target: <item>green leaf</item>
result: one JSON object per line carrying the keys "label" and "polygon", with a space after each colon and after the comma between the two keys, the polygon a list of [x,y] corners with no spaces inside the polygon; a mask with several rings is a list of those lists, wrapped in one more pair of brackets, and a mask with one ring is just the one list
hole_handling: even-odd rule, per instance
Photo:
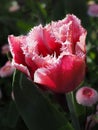
{"label": "green leaf", "polygon": [[[62,130],[63,127],[68,128],[68,130],[72,130],[71,124],[68,124],[68,122],[63,113],[59,112],[54,105],[49,102],[49,101],[35,85],[24,76],[23,75],[22,82],[21,86],[19,86],[19,81],[17,80],[15,80],[14,89],[15,102],[16,102],[18,109],[25,123],[29,129],[30,130]],[[19,80],[19,77],[18,78]]]}
{"label": "green leaf", "polygon": [[19,114],[16,108],[16,106],[14,102],[12,102],[14,101],[10,102],[7,116],[6,118],[7,122],[7,126],[12,127],[10,128],[14,128],[16,125],[19,118]]}
{"label": "green leaf", "polygon": [[74,130],[74,129],[69,122],[66,124],[66,125],[59,129],[60,130]]}

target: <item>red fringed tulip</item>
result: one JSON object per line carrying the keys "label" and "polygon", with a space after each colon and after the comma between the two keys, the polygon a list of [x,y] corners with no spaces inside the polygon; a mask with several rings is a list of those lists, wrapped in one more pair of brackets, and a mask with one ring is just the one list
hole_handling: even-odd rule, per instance
{"label": "red fringed tulip", "polygon": [[91,106],[97,102],[98,102],[98,95],[97,91],[92,88],[88,87],[86,87],[86,86],[81,88],[77,91],[76,95],[76,99],[79,104],[86,106]]}
{"label": "red fringed tulip", "polygon": [[24,73],[32,80],[39,85],[58,93],[64,93],[69,92],[73,90],[83,81],[85,73],[85,57],[86,53],[85,46],[86,30],[81,26],[81,22],[80,21],[76,16],[68,14],[65,19],[57,21],[58,22],[52,22],[44,27],[41,25],[35,27],[25,36],[20,36],[14,37],[16,36],[10,35],[8,38],[9,43],[11,52],[13,57],[13,63],[16,68]]}

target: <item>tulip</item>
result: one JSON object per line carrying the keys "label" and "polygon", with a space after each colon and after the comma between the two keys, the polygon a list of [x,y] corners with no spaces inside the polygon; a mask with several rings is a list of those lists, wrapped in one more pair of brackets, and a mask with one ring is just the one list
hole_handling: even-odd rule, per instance
{"label": "tulip", "polygon": [[86,63],[85,62],[86,55],[85,42],[86,34],[86,30],[82,27],[81,22],[75,15],[68,14],[63,20],[60,20],[56,22],[52,22],[43,27],[42,25],[37,26],[32,29],[31,30],[28,34],[24,36],[24,35],[19,36],[9,35],[8,40],[10,47],[11,53],[13,58],[12,61],[13,65],[19,70],[26,74],[30,79],[38,85],[57,93],[66,93],[72,91],[83,81],[85,74]]}

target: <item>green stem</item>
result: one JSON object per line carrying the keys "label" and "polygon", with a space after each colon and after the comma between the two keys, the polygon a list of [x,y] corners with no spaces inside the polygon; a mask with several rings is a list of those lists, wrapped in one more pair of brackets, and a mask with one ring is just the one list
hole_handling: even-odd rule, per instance
{"label": "green stem", "polygon": [[12,88],[14,85],[15,77],[16,73],[16,68],[13,74],[12,84]]}
{"label": "green stem", "polygon": [[9,53],[6,54],[9,61],[11,62],[12,60]]}
{"label": "green stem", "polygon": [[74,100],[73,92],[66,94],[66,97],[69,109],[71,116],[73,126],[75,130],[80,130],[79,120],[78,119],[75,107]]}

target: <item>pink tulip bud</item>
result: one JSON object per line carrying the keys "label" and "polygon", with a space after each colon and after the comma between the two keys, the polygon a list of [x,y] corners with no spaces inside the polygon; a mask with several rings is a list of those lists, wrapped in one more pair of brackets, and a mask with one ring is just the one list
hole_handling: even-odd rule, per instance
{"label": "pink tulip bud", "polygon": [[76,95],[76,99],[79,104],[86,106],[91,106],[97,102],[98,100],[98,94],[96,90],[92,88],[84,86],[85,87],[80,88],[77,92]]}
{"label": "pink tulip bud", "polygon": [[5,65],[4,66],[0,68],[0,77],[5,78],[3,77],[7,77],[11,75],[12,75],[15,69],[12,65],[10,61],[7,61]]}

